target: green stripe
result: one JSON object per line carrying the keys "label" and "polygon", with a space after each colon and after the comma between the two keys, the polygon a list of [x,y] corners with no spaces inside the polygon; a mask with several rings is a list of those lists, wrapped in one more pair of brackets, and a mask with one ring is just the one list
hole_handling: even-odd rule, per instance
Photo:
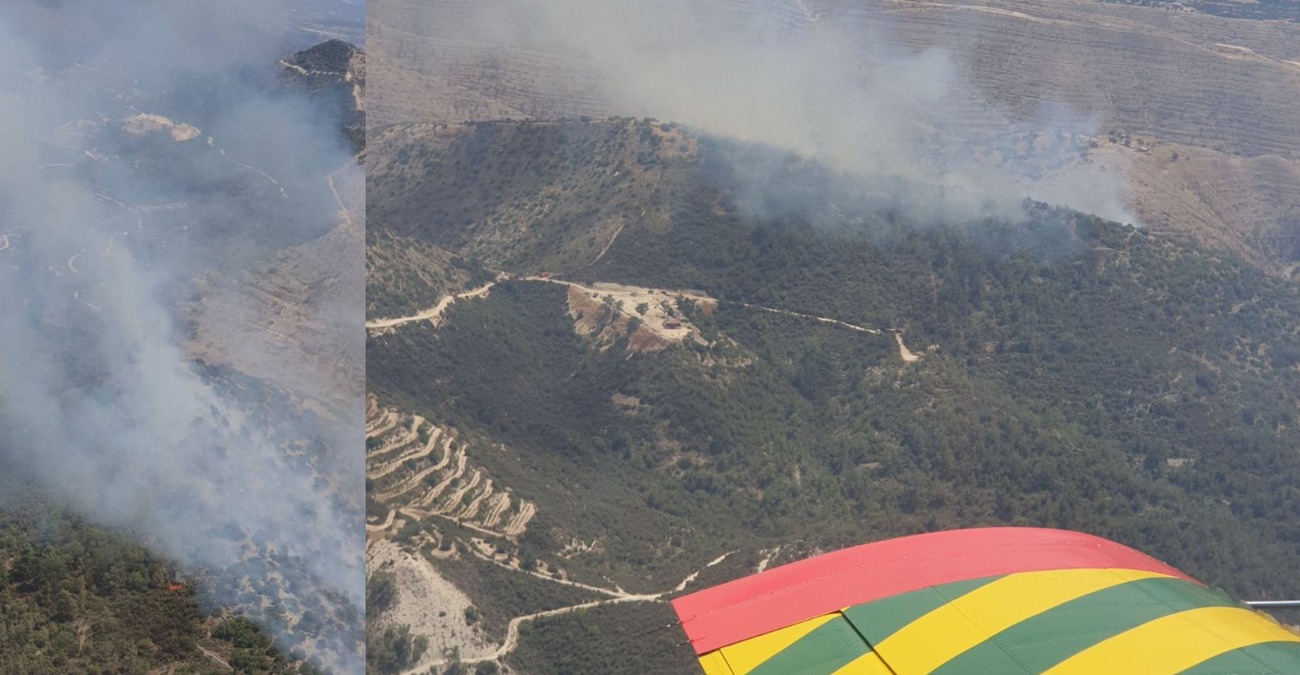
{"label": "green stripe", "polygon": [[1189,669],[1183,671],[1181,675],[1293,675],[1300,672],[1300,643],[1290,642],[1267,642],[1231,651],[1208,660]]}
{"label": "green stripe", "polygon": [[842,612],[858,631],[870,642],[878,644],[902,628],[934,610],[1003,576],[988,577],[944,584],[884,598],[848,608]]}
{"label": "green stripe", "polygon": [[1209,606],[1238,606],[1235,601],[1223,594],[1181,579],[1161,577],[1136,580],[1091,593],[1019,622],[952,659],[934,671],[931,675],[960,675],[972,673],[995,673],[1024,670],[1033,673],[1042,672],[1093,645],[1155,619],[1178,612]]}
{"label": "green stripe", "polygon": [[815,629],[810,633],[750,671],[750,675],[788,675],[792,673],[832,673],[863,654],[870,652],[871,648],[849,623],[841,617],[836,617]]}
{"label": "green stripe", "polygon": [[911,622],[969,592],[1001,577],[995,576],[940,585],[885,598],[848,608],[841,613],[845,616],[829,621],[761,664],[750,675],[784,675],[792,672],[807,673],[831,673],[872,649],[867,637],[879,642]]}

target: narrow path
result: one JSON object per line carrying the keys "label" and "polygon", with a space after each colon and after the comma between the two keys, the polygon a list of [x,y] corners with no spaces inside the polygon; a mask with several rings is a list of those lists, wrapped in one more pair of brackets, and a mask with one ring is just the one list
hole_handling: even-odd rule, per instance
{"label": "narrow path", "polygon": [[214,147],[224,159],[233,164],[240,167],[257,173],[265,178],[278,189],[283,198],[287,198],[288,196],[282,185],[268,173],[257,168],[239,161],[231,157],[224,149],[216,144],[215,140],[211,135],[206,138],[209,146]]}
{"label": "narrow path", "polygon": [[581,589],[615,598],[644,597],[649,596],[635,596],[619,589],[610,589],[586,584],[565,579],[560,579],[537,572],[526,570],[516,566],[501,562],[483,553],[473,546],[467,546],[468,550],[479,559],[507,570],[532,576],[549,582]]}
{"label": "narrow path", "polygon": [[401,430],[396,437],[385,436],[388,440],[373,450],[367,452],[366,459],[368,463],[375,458],[383,456],[389,453],[407,446],[414,442],[418,441],[418,435],[415,431]]}
{"label": "narrow path", "polygon": [[[849,323],[836,319],[758,305],[742,302],[734,303],[747,308],[773,313],[808,319],[830,324],[857,331],[875,335],[880,335],[887,331],[879,329],[865,327]],[[900,358],[907,363],[918,361],[921,356],[910,351],[903,342],[901,331],[892,329],[888,331],[893,334],[899,349]]]}
{"label": "narrow path", "polygon": [[472,530],[491,537],[498,538],[504,536],[500,533],[480,526],[468,521],[460,520],[454,517],[431,513],[419,510],[409,507],[401,507],[401,514],[416,520],[422,520],[429,517],[440,518],[461,527]]}
{"label": "narrow path", "polygon": [[857,331],[872,334],[879,335],[884,332],[878,329],[864,327],[831,318],[773,308],[742,302],[735,302],[735,304],[749,308],[779,314],[814,320],[847,328]]}
{"label": "narrow path", "polygon": [[281,59],[278,64],[293,70],[304,76],[329,76],[346,77],[346,73],[328,71],[308,70],[296,65]]}
{"label": "narrow path", "polygon": [[389,509],[386,519],[382,524],[378,525],[366,524],[365,527],[368,532],[377,532],[385,530],[391,526],[395,518],[396,511],[393,509]]}
{"label": "narrow path", "polygon": [[396,426],[400,419],[395,411],[384,410],[377,419],[367,423],[365,437],[368,439],[381,436],[389,431]]}
{"label": "narrow path", "polygon": [[367,330],[384,331],[409,323],[428,320],[436,324],[439,318],[446,309],[457,300],[481,297],[485,296],[498,282],[492,281],[482,286],[462,293],[445,296],[434,306],[411,316],[379,319],[366,322],[365,326]]}
{"label": "narrow path", "polygon": [[225,669],[233,672],[234,668],[227,662],[219,656],[201,646],[196,645],[203,654],[220,665]]}
{"label": "narrow path", "polygon": [[367,472],[367,477],[376,480],[384,477],[394,472],[401,466],[410,461],[421,459],[431,454],[439,439],[439,434],[435,432],[431,435],[430,439],[424,447],[414,452],[397,458],[389,462],[373,472]]}
{"label": "narrow path", "polygon": [[695,581],[703,570],[717,565],[725,560],[733,551],[729,551],[716,558],[705,565],[704,568],[693,573],[684,578],[671,592],[683,592],[687,586]]}
{"label": "narrow path", "polygon": [[593,266],[601,260],[610,249],[624,229],[626,222],[621,222],[613,235],[594,259],[584,267],[589,267]]}
{"label": "narrow path", "polygon": [[900,356],[904,362],[914,362],[919,360],[920,356],[913,353],[907,348],[903,342],[901,332],[893,332],[900,352]]}
{"label": "narrow path", "polygon": [[449,433],[443,441],[442,445],[443,451],[442,458],[438,463],[434,465],[435,470],[440,470],[450,462],[452,455],[451,447],[455,439]]}
{"label": "narrow path", "polygon": [[349,168],[356,159],[355,157],[335,171],[327,175],[327,184],[340,210],[340,214],[346,226],[352,229],[356,227],[350,212],[337,189],[334,179],[335,175]]}
{"label": "narrow path", "polygon": [[[629,597],[594,601],[517,617],[511,620],[508,625],[506,640],[493,652],[487,655],[459,659],[460,664],[471,665],[486,661],[496,661],[508,655],[517,647],[519,639],[519,628],[522,623],[542,618],[562,615],[599,606],[624,603],[655,601],[644,598]],[[449,665],[450,661],[445,660],[423,662],[415,667],[402,673],[402,675],[423,675],[429,672],[431,668]]]}

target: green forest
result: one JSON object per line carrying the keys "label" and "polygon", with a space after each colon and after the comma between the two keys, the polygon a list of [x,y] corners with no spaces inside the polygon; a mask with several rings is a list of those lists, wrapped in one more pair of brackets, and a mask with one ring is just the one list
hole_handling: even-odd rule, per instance
{"label": "green forest", "polygon": [[[571,576],[642,592],[663,591],[722,553],[784,546],[784,558],[922,531],[1003,523],[1084,530],[1137,547],[1241,598],[1300,596],[1294,568],[1300,553],[1300,345],[1298,288],[1224,254],[1068,210],[1027,202],[1022,218],[938,222],[817,166],[791,160],[764,178],[768,203],[753,203],[752,159],[772,152],[703,138],[698,155],[667,158],[637,147],[659,141],[631,130],[627,157],[519,156],[504,176],[469,167],[502,136],[513,150],[550,147],[518,141],[530,126],[481,127],[461,140],[427,139],[408,153],[407,175],[461,183],[471,223],[455,218],[406,220],[400,210],[378,209],[380,227],[519,274],[547,265],[561,279],[701,290],[720,301],[716,309],[682,308],[701,337],[656,353],[629,352],[627,339],[606,348],[575,332],[563,286],[537,281],[500,282],[485,299],[453,304],[439,329],[401,329],[368,341],[369,387],[390,403],[440,420],[505,451],[474,456],[500,481],[539,503],[539,513],[518,545],[520,557],[563,566]],[[635,201],[564,202],[563,216],[534,215],[527,228],[505,221],[527,197],[519,182],[577,200],[600,177],[637,162],[660,178]],[[514,658],[528,673],[600,658],[594,651],[559,654],[550,645],[622,624],[562,617],[535,625]],[[905,364],[889,331],[876,336],[748,306],[793,311],[898,332],[920,361]],[[594,261],[584,227],[600,227],[613,210],[628,220],[612,244]],[[616,153],[618,136],[573,123],[536,131],[544,139],[571,134]],[[602,541],[603,553],[558,559],[555,552],[572,539]],[[635,655],[637,668],[667,667],[672,649]],[[630,607],[607,609],[637,622]]]}
{"label": "green forest", "polygon": [[143,549],[125,537],[89,524],[76,514],[41,500],[8,501],[0,512],[0,566],[5,573],[0,589],[0,672],[27,675],[58,673],[97,675],[157,672],[210,674],[234,672],[263,675],[308,675],[317,671],[282,654],[267,635],[246,618],[202,608],[193,587],[175,582],[175,566]]}

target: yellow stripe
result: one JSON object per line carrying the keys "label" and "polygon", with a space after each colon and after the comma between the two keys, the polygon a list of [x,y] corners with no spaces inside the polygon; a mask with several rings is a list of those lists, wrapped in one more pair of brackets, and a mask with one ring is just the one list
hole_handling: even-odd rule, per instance
{"label": "yellow stripe", "polygon": [[1231,650],[1265,642],[1280,641],[1300,642],[1300,638],[1269,620],[1248,609],[1225,607],[1207,607],[1182,612],[1159,618],[1097,644],[1050,669],[1045,675],[1067,675],[1115,672],[1130,672],[1156,675],[1177,673]]}
{"label": "yellow stripe", "polygon": [[[985,585],[917,619],[876,645],[875,649],[894,672],[912,674],[929,673],[941,665],[1010,626],[1064,603],[1090,593],[1138,579],[1167,576],[1151,572],[1120,569],[1067,569],[1013,574]],[[856,661],[837,671],[836,675],[852,673]]]}
{"label": "yellow stripe", "polygon": [[895,675],[895,672],[888,667],[876,652],[870,652],[858,658],[849,664],[839,669],[836,673],[844,675]]}
{"label": "yellow stripe", "polygon": [[734,675],[720,651],[713,651],[699,656],[699,662],[705,675]]}
{"label": "yellow stripe", "polygon": [[749,672],[765,661],[807,635],[820,626],[839,616],[837,612],[807,620],[725,647],[720,650],[729,665],[737,675],[743,675]]}

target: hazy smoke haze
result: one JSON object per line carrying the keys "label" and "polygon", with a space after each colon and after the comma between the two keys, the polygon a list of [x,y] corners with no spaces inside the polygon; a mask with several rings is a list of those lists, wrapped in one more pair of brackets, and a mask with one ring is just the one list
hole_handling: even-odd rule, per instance
{"label": "hazy smoke haze", "polygon": [[[141,0],[67,0],[5,3],[0,12],[0,249],[0,460],[33,478],[38,488],[102,523],[125,530],[165,556],[213,573],[209,601],[241,604],[235,579],[247,575],[260,594],[283,588],[290,597],[259,617],[291,649],[306,639],[324,638],[321,660],[346,672],[360,672],[360,636],[364,582],[359,505],[363,486],[359,461],[311,461],[285,453],[286,438],[324,444],[337,456],[361,447],[361,397],[337,416],[297,415],[201,371],[183,350],[178,308],[197,272],[243,269],[277,247],[309,241],[338,224],[337,208],[324,177],[351,160],[343,139],[307,102],[276,90],[273,79],[285,47],[276,31],[290,5],[262,0],[169,2]],[[363,308],[334,305],[317,318],[335,329],[360,332]],[[254,373],[274,386],[290,378],[329,383],[334,365],[321,364],[321,372]],[[309,607],[322,627],[294,628]],[[239,348],[258,350],[257,325]]]}
{"label": "hazy smoke haze", "polygon": [[[888,18],[882,13],[851,21],[822,17],[803,3],[772,0],[748,3],[695,0],[644,3],[634,0],[499,0],[482,3],[469,33],[487,44],[570,54],[599,74],[602,97],[608,97],[616,114],[681,122],[706,132],[769,145],[818,160],[833,169],[860,175],[864,180],[900,178],[941,189],[913,196],[921,218],[1015,217],[1025,196],[1048,200],[1114,219],[1136,221],[1125,205],[1122,176],[1109,176],[1082,164],[1047,173],[1035,168],[1053,161],[1031,148],[1014,162],[992,162],[964,150],[998,141],[984,121],[955,113],[982,108],[985,117],[997,116],[972,84],[963,80],[958,47],[907,51],[891,45]],[[1019,124],[1020,130],[1075,136],[1097,134],[1097,122],[1074,110],[1045,106],[1039,118]]]}

